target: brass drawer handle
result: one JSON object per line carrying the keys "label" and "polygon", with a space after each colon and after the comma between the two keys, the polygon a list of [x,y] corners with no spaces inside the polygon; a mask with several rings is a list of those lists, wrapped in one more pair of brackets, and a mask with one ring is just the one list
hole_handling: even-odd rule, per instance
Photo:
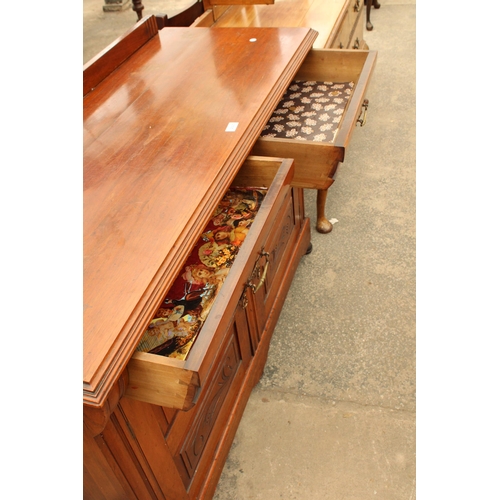
{"label": "brass drawer handle", "polygon": [[359,12],[360,8],[360,0],[356,0],[356,2],[354,6],[354,12]]}
{"label": "brass drawer handle", "polygon": [[[266,278],[269,264],[269,253],[262,250],[259,254],[253,270],[251,275],[247,281],[244,285],[244,290],[240,298],[239,302],[240,306],[244,309],[248,306],[248,298],[246,292],[247,288],[252,289],[253,294],[256,294],[257,292],[264,283]],[[261,268],[258,264],[262,257],[265,257],[266,261],[262,275],[261,274]],[[251,281],[259,277],[259,283],[256,285]]]}
{"label": "brass drawer handle", "polygon": [[360,112],[360,117],[358,117],[356,124],[358,124],[359,123],[361,127],[365,125],[366,121],[367,109],[368,109],[369,101],[368,99],[364,99],[362,106],[362,108],[364,108],[363,116],[361,119],[361,114]]}
{"label": "brass drawer handle", "polygon": [[355,42],[352,48],[355,49],[359,49],[360,45],[360,42],[358,37],[357,37]]}
{"label": "brass drawer handle", "polygon": [[[254,295],[258,291],[265,281],[269,264],[269,252],[261,251],[259,258],[256,263],[252,276],[247,283],[248,287],[252,288]],[[260,259],[260,257],[265,257],[266,261],[262,275],[258,284],[254,285],[250,280],[254,277],[258,277],[260,274],[260,267],[258,267],[258,262]]]}
{"label": "brass drawer handle", "polygon": [[[262,250],[259,254],[257,259],[253,270],[251,275],[245,284],[245,288],[251,288],[254,294],[256,293],[263,284],[266,278],[269,262],[269,253]],[[261,274],[261,267],[258,265],[260,260],[263,257],[265,257],[266,261],[262,275]],[[256,286],[252,281],[252,280],[260,278],[259,282]]]}

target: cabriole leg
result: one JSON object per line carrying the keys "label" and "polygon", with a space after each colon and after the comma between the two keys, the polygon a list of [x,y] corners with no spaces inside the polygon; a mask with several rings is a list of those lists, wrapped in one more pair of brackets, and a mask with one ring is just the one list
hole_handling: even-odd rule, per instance
{"label": "cabriole leg", "polygon": [[373,26],[370,20],[370,13],[372,4],[372,0],[366,0],[366,27],[367,31],[369,31],[373,30]]}
{"label": "cabriole leg", "polygon": [[325,208],[328,190],[326,189],[322,189],[317,191],[317,215],[316,230],[320,233],[326,234],[332,231],[333,226],[327,219],[325,213]]}
{"label": "cabriole leg", "polygon": [[379,9],[382,5],[377,1],[379,0],[365,0],[366,10],[366,29],[369,31],[373,30],[373,26],[370,20],[370,13],[372,5],[375,9]]}

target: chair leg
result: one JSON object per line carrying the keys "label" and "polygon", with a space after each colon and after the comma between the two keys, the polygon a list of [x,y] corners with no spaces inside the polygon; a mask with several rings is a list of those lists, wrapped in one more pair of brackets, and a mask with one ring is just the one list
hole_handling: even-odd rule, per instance
{"label": "chair leg", "polygon": [[320,233],[324,234],[328,233],[332,231],[333,226],[327,219],[325,214],[326,198],[327,200],[328,189],[317,190],[317,215],[316,230]]}

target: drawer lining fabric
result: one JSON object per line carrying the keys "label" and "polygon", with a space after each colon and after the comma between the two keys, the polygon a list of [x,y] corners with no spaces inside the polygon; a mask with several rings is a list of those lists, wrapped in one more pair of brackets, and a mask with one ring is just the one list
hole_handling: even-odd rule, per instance
{"label": "drawer lining fabric", "polygon": [[208,315],[218,293],[251,226],[267,192],[267,188],[233,188],[227,191],[191,253],[184,264],[183,270],[174,282],[138,344],[137,351],[146,352],[185,360]]}
{"label": "drawer lining fabric", "polygon": [[333,143],[344,112],[354,89],[354,82],[331,82],[294,80],[289,87],[261,133],[262,138],[275,138],[294,139],[306,141]]}

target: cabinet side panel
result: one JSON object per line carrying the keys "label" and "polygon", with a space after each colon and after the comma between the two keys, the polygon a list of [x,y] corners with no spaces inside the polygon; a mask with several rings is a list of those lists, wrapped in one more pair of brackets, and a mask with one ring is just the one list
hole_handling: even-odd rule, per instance
{"label": "cabinet side panel", "polygon": [[150,469],[153,476],[150,483],[157,484],[161,492],[157,494],[159,498],[165,497],[170,500],[181,500],[187,498],[186,491],[181,480],[169,449],[165,440],[163,414],[158,406],[126,398],[122,398],[120,405],[129,423],[130,428]]}
{"label": "cabinet side panel", "polygon": [[131,487],[138,499],[145,500],[159,497],[160,490],[154,478],[153,474],[137,440],[134,430],[127,418],[124,414],[123,409],[119,404],[102,434],[102,439],[108,449],[109,449]]}
{"label": "cabinet side panel", "polygon": [[83,483],[83,496],[84,500],[114,500],[135,499],[136,497],[124,477],[116,462],[110,453],[103,453],[102,448],[102,436],[94,437],[84,430],[83,443],[84,460]]}

